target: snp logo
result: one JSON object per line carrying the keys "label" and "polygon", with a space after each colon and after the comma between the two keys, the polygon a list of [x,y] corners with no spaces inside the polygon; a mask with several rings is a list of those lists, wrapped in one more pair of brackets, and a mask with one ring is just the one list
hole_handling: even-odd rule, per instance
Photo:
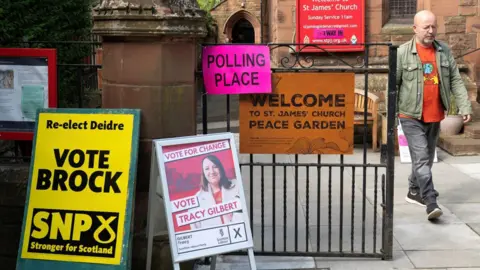
{"label": "snp logo", "polygon": [[[76,246],[77,248],[69,250],[65,248],[57,250],[56,253],[65,254],[88,255],[84,253],[102,253],[101,256],[106,257],[113,257],[117,239],[119,213],[103,212],[81,211],[50,209],[34,209],[33,211],[29,243],[29,251],[34,252],[48,252],[48,250],[39,250],[34,247],[41,245],[47,245]],[[100,252],[105,249],[110,249],[112,252]],[[92,252],[82,252],[83,248]]]}

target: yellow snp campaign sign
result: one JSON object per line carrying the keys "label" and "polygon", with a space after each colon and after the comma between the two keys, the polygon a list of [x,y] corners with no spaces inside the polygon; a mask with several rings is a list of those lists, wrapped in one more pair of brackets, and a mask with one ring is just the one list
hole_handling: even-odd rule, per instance
{"label": "yellow snp campaign sign", "polygon": [[17,270],[28,269],[84,269],[86,263],[91,264],[88,269],[127,269],[130,258],[131,242],[132,203],[135,185],[135,179],[138,144],[140,111],[131,109],[43,109],[38,112],[30,173],[22,232],[17,263]]}

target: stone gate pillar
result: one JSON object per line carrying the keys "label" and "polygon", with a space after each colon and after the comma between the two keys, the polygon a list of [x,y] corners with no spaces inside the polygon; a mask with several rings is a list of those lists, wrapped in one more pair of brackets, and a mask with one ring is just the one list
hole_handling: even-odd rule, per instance
{"label": "stone gate pillar", "polygon": [[[152,139],[196,134],[196,97],[194,72],[196,64],[196,43],[207,34],[205,17],[205,12],[199,9],[196,0],[103,0],[93,11],[94,25],[93,32],[102,37],[103,56],[102,63],[102,108],[141,108],[141,117],[140,144],[138,160],[135,211],[135,219],[132,269],[145,269],[146,240],[144,233],[146,222],[151,146]],[[162,267],[153,269],[169,269],[171,265],[168,242],[166,243],[154,243],[154,261]]]}

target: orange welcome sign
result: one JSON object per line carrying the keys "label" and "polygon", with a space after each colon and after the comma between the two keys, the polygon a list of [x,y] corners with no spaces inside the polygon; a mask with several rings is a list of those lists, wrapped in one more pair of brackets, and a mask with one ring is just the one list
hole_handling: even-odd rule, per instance
{"label": "orange welcome sign", "polygon": [[256,154],[353,154],[354,100],[354,73],[273,73],[272,78],[272,94],[252,94],[240,96],[240,152]]}

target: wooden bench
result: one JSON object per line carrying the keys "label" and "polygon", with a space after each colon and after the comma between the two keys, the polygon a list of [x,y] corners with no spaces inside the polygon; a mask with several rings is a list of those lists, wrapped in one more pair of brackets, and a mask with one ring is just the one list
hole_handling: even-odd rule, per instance
{"label": "wooden bench", "polygon": [[[378,151],[379,147],[378,146],[378,138],[377,134],[379,121],[378,120],[379,115],[378,114],[378,107],[379,97],[370,92],[368,93],[367,110],[367,125],[372,125],[372,147],[374,151]],[[364,110],[365,90],[355,89],[354,117],[354,125],[364,125]]]}

